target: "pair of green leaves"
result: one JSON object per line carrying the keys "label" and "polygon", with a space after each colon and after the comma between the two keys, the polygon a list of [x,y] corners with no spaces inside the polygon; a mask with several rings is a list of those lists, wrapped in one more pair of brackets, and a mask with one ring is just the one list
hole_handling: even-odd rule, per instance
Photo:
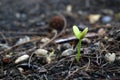
{"label": "pair of green leaves", "polygon": [[80,55],[81,49],[81,43],[83,38],[84,38],[88,31],[88,28],[86,28],[81,32],[78,28],[77,26],[73,26],[73,30],[74,34],[75,35],[78,40],[79,38],[78,46],[77,44],[78,49],[77,53],[78,52],[76,56],[76,60],[79,62],[80,57],[81,53]]}
{"label": "pair of green leaves", "polygon": [[75,35],[77,39],[82,40],[84,38],[88,31],[88,28],[86,28],[81,32],[78,28],[78,27],[74,25],[73,28],[74,35]]}

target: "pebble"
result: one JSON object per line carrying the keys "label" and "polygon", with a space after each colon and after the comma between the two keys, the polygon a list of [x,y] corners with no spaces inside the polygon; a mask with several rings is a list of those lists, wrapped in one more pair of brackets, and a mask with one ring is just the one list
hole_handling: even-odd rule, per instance
{"label": "pebble", "polygon": [[102,36],[106,34],[106,32],[104,28],[100,28],[98,31],[98,35]]}
{"label": "pebble", "polygon": [[105,53],[105,57],[106,61],[110,62],[110,63],[115,61],[116,56],[115,53],[107,53],[106,55]]}
{"label": "pebble", "polygon": [[71,12],[72,10],[72,5],[67,5],[66,10],[66,11]]}
{"label": "pebble", "polygon": [[26,36],[22,38],[21,38],[17,41],[16,45],[24,43],[30,41],[30,37]]}
{"label": "pebble", "polygon": [[106,16],[102,17],[102,22],[105,23],[109,23],[112,19],[112,17],[110,16]]}
{"label": "pebble", "polygon": [[24,72],[24,69],[20,67],[18,68],[17,68],[21,74],[22,73]]}
{"label": "pebble", "polygon": [[47,55],[48,51],[44,49],[37,49],[35,52],[35,53],[38,57],[41,56],[47,56],[48,54]]}
{"label": "pebble", "polygon": [[46,37],[44,38],[42,38],[41,41],[42,42],[44,43],[50,41],[50,39]]}
{"label": "pebble", "polygon": [[62,56],[68,56],[74,54],[74,50],[70,48],[71,49],[67,49],[62,52]]}
{"label": "pebble", "polygon": [[92,14],[88,16],[89,22],[92,24],[96,23],[100,18],[102,16],[99,14]]}
{"label": "pebble", "polygon": [[28,59],[29,57],[30,56],[26,54],[24,55],[23,55],[19,57],[15,60],[15,64],[17,64]]}

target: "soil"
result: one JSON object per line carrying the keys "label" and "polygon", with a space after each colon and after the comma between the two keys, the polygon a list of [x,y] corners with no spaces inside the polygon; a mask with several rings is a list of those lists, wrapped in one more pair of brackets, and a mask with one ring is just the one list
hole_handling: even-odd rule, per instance
{"label": "soil", "polygon": [[[118,0],[74,0],[76,1],[70,0],[0,0],[0,80],[120,80],[120,27],[119,29],[120,23],[120,14],[119,10],[120,1]],[[78,40],[74,37],[72,29],[72,25],[77,25],[81,31],[88,27],[89,29],[88,33],[82,41],[81,55],[79,62],[76,61],[77,45]],[[97,21],[91,22],[88,20],[93,19],[94,18],[89,16],[91,15],[96,16],[96,14],[100,16]],[[22,61],[21,58],[19,63],[15,61],[22,56],[26,56]],[[106,58],[106,55],[110,56]]]}

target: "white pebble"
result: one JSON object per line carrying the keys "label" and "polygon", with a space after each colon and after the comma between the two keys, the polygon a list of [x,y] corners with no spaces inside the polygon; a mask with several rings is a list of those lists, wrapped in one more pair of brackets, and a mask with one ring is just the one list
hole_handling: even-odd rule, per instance
{"label": "white pebble", "polygon": [[21,74],[24,70],[24,69],[20,67],[18,69],[20,72]]}
{"label": "white pebble", "polygon": [[42,42],[44,43],[50,41],[50,39],[46,37],[44,38],[42,38],[41,41]]}
{"label": "white pebble", "polygon": [[106,61],[110,62],[114,62],[116,57],[115,53],[109,53],[105,54],[105,57]]}
{"label": "white pebble", "polygon": [[22,38],[21,38],[17,41],[16,45],[24,43],[30,41],[30,37],[26,36]]}
{"label": "white pebble", "polygon": [[38,57],[41,56],[47,56],[48,54],[47,55],[48,51],[44,49],[37,49],[35,52],[35,53]]}
{"label": "white pebble", "polygon": [[23,55],[19,57],[15,60],[15,64],[17,64],[28,59],[29,57],[29,55]]}
{"label": "white pebble", "polygon": [[91,14],[87,17],[89,18],[89,22],[92,24],[96,23],[100,18],[102,16],[99,14]]}
{"label": "white pebble", "polygon": [[72,5],[69,5],[66,7],[66,11],[71,12],[72,10]]}

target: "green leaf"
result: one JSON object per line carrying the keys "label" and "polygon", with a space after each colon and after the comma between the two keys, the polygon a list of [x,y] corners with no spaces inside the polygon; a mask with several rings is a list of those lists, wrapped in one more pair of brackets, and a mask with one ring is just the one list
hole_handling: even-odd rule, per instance
{"label": "green leaf", "polygon": [[81,32],[78,28],[78,27],[74,25],[73,28],[74,35],[75,35],[77,39],[80,39],[81,33]]}
{"label": "green leaf", "polygon": [[85,28],[81,33],[81,39],[83,39],[86,35],[88,31],[88,28]]}

